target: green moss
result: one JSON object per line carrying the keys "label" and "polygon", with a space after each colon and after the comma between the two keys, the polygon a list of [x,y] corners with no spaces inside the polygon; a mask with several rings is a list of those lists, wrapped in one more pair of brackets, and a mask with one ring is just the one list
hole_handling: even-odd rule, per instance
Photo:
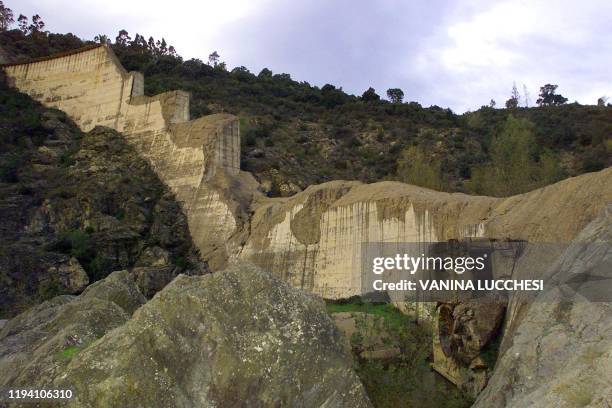
{"label": "green moss", "polygon": [[59,360],[68,360],[75,356],[78,352],[80,352],[82,348],[79,347],[75,345],[74,346],[70,346],[56,353],[56,358]]}
{"label": "green moss", "polygon": [[84,341],[82,344],[74,345],[69,346],[62,350],[56,353],[55,357],[59,360],[68,360],[72,358],[77,354],[88,347],[96,340],[100,338],[105,334],[105,330],[94,329],[94,334],[95,338]]}
{"label": "green moss", "polygon": [[346,303],[342,304],[334,303],[327,303],[327,309],[329,313],[356,312],[366,313],[382,317],[387,321],[396,324],[401,324],[410,320],[410,318],[402,313],[395,307],[391,304],[387,303]]}

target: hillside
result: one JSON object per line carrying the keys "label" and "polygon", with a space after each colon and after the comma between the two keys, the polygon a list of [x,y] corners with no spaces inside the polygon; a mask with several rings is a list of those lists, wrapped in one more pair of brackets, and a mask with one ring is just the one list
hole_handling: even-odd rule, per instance
{"label": "hillside", "polygon": [[[416,102],[390,103],[370,93],[360,97],[349,95],[336,86],[326,85],[321,88],[293,80],[288,74],[275,74],[266,69],[256,75],[243,66],[228,70],[222,62],[210,65],[198,60],[185,61],[164,43],[146,41],[139,34],[132,40],[126,32],[117,37],[112,47],[126,69],[140,71],[146,76],[145,93],[151,95],[174,89],[181,89],[191,92],[191,117],[220,112],[236,114],[241,118],[242,150],[242,169],[253,173],[270,196],[290,195],[316,183],[339,179],[354,179],[362,181],[398,180],[441,190],[505,196],[528,191],[564,178],[611,166],[610,139],[612,132],[612,108],[573,104],[534,108],[496,109],[485,107],[460,115],[436,106],[425,108]],[[87,43],[70,34],[29,33],[13,30],[0,33],[0,45],[6,54],[17,60],[43,56],[79,47]]]}

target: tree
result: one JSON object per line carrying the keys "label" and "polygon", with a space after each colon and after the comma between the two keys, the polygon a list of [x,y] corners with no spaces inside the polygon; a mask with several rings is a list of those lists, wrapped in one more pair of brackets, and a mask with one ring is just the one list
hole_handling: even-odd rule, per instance
{"label": "tree", "polygon": [[378,101],[380,100],[380,96],[376,93],[375,89],[371,87],[369,87],[362,95],[361,99],[365,102],[373,102]]}
{"label": "tree", "polygon": [[491,99],[488,106],[491,108],[495,108],[496,104],[496,101],[493,99]]}
{"label": "tree", "polygon": [[6,31],[14,21],[14,18],[13,13],[11,9],[7,7],[6,8],[1,0],[0,3],[0,32],[2,31]]}
{"label": "tree", "polygon": [[321,94],[322,98],[321,100],[322,104],[328,108],[332,108],[345,102],[345,95],[341,88],[337,88],[331,84],[325,84],[321,89]]}
{"label": "tree", "polygon": [[518,100],[512,97],[506,101],[505,105],[507,109],[516,109],[518,106]]}
{"label": "tree", "polygon": [[131,38],[128,33],[125,29],[121,29],[123,30],[120,30],[115,40],[115,44],[122,46],[127,47],[131,41]]}
{"label": "tree", "polygon": [[45,25],[45,24],[40,15],[37,14],[32,17],[32,23],[29,27],[30,34],[31,33],[36,33],[43,32]]}
{"label": "tree", "polygon": [[102,44],[110,44],[110,39],[104,34],[99,34],[94,37],[94,42]]}
{"label": "tree", "polygon": [[538,154],[534,133],[534,125],[526,119],[519,118],[509,115],[501,132],[493,138],[490,149],[491,162],[487,165],[473,169],[471,184],[475,193],[499,196],[506,196],[526,192],[559,180],[562,176],[562,172],[559,166],[559,160],[552,153],[545,151]]}
{"label": "tree", "polygon": [[518,101],[520,100],[520,95],[519,93],[515,82],[513,82],[513,84],[511,96],[514,99]]}
{"label": "tree", "polygon": [[517,89],[516,84],[514,81],[512,88],[511,95],[510,99],[507,100],[505,104],[507,109],[516,109],[519,105],[520,95]]}
{"label": "tree", "polygon": [[402,103],[404,95],[404,93],[401,89],[397,88],[391,88],[387,90],[387,96],[391,102],[396,103]]}
{"label": "tree", "polygon": [[597,102],[597,106],[600,107],[605,107],[605,105],[607,101],[609,98],[607,96],[603,96],[599,98],[598,98]]}
{"label": "tree", "polygon": [[524,104],[526,108],[528,108],[530,103],[530,95],[528,91],[527,87],[524,83],[523,85],[523,90]]}
{"label": "tree", "polygon": [[209,55],[208,60],[208,64],[211,66],[215,67],[219,64],[220,56],[217,51],[215,51]]}
{"label": "tree", "polygon": [[19,29],[24,35],[29,33],[29,22],[28,18],[24,15],[20,14],[17,21],[18,21],[18,25]]}
{"label": "tree", "polygon": [[272,78],[273,74],[272,71],[267,68],[263,68],[258,75],[258,78],[268,78],[266,79]]}
{"label": "tree", "polygon": [[555,106],[562,105],[566,103],[568,99],[559,94],[555,94],[558,85],[547,84],[540,88],[540,92],[539,97],[536,102],[540,106]]}
{"label": "tree", "polygon": [[402,153],[397,163],[397,176],[400,181],[436,190],[442,190],[444,186],[441,169],[441,164],[439,160],[434,159],[421,148],[417,146],[410,146],[402,151]]}

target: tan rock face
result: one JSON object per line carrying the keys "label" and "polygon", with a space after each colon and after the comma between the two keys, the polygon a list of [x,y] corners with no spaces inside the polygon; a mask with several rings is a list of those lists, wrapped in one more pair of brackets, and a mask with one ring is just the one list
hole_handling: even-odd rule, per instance
{"label": "tan rock face", "polygon": [[144,81],[142,74],[135,72],[126,72],[108,46],[99,45],[78,50],[74,52],[25,64],[7,65],[3,67],[11,85],[49,107],[61,109],[69,115],[83,131],[88,131],[99,125],[110,127],[122,133],[126,138],[151,164],[156,173],[173,191],[185,209],[196,244],[205,256],[223,245],[235,231],[242,214],[232,212],[241,209],[231,191],[218,191],[210,181],[216,177],[249,177],[240,174],[240,140],[238,118],[228,114],[216,114],[189,121],[189,94],[182,91],[173,91],[150,97],[143,95]]}
{"label": "tan rock face", "polygon": [[531,242],[568,243],[597,213],[606,203],[612,201],[612,168],[600,172],[583,175],[525,194],[502,199],[443,193],[395,182],[384,182],[367,185],[356,182],[335,181],[311,187],[291,198],[269,200],[257,206],[251,222],[249,237],[237,257],[250,260],[267,269],[271,270],[293,285],[305,288],[328,298],[348,297],[360,293],[361,256],[362,244],[373,242],[433,242],[472,237],[525,240]]}
{"label": "tan rock face", "polygon": [[76,258],[71,257],[67,263],[59,267],[58,270],[59,280],[72,294],[82,292],[89,283],[89,277]]}

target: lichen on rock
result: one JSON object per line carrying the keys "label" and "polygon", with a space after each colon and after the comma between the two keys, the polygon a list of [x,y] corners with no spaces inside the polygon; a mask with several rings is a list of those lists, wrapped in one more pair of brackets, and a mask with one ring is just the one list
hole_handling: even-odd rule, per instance
{"label": "lichen on rock", "polygon": [[138,407],[143,406],[288,406],[369,407],[370,403],[352,367],[352,360],[337,329],[328,314],[322,300],[293,288],[255,266],[240,263],[224,271],[206,276],[180,276],[135,311],[130,319],[130,312],[144,300],[128,271],[120,271],[93,285],[78,297],[58,297],[15,318],[0,333],[0,344],[5,352],[0,355],[0,370],[12,373],[2,379],[2,386],[49,386],[73,389],[75,397],[67,406],[105,407],[110,406]]}

